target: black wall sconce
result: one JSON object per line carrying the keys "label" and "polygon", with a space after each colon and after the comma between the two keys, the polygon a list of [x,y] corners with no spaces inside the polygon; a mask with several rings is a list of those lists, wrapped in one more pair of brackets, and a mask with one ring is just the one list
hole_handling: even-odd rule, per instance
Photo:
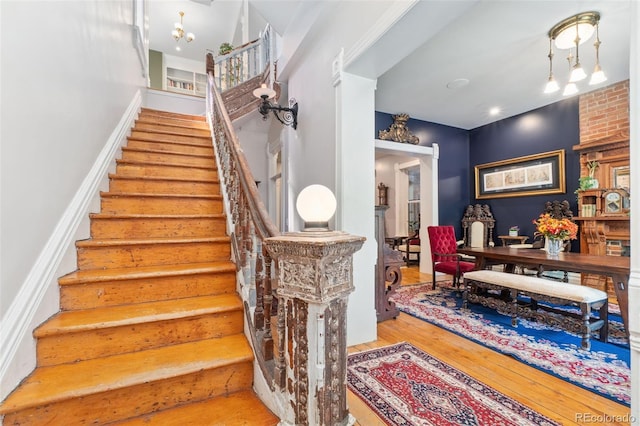
{"label": "black wall sconce", "polygon": [[260,88],[254,90],[253,93],[255,97],[262,99],[262,103],[260,105],[258,110],[265,121],[270,110],[274,115],[282,124],[290,126],[294,129],[297,129],[297,121],[298,105],[296,100],[292,98],[289,101],[289,107],[283,107],[277,104],[273,104],[268,100],[275,97],[276,92],[272,89],[268,88],[266,84],[262,84]]}

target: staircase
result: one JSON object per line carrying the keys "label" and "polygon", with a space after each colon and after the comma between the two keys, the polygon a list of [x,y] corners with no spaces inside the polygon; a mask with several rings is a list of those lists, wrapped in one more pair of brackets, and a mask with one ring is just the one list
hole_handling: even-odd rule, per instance
{"label": "staircase", "polygon": [[91,239],[76,242],[78,270],[59,279],[61,311],[34,331],[37,342],[37,367],[0,406],[5,425],[136,425],[140,424],[173,425],[275,425],[279,421],[252,392],[253,353],[243,333],[243,305],[235,290],[236,267],[230,260],[230,246],[209,130],[204,118],[143,109],[110,181],[109,192],[101,193],[101,213],[91,214]]}

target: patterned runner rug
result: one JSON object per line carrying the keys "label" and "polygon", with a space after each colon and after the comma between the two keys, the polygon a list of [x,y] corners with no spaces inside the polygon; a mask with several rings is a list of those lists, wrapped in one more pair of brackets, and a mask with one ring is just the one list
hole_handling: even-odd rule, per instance
{"label": "patterned runner rug", "polygon": [[[580,337],[551,326],[522,319],[516,328],[512,327],[510,317],[477,304],[469,304],[469,311],[461,308],[462,299],[458,292],[451,289],[443,288],[432,290],[431,283],[401,287],[392,298],[401,311],[453,332],[499,352],[512,356],[522,362],[625,405],[630,405],[631,380],[630,375],[630,352],[626,342],[610,334],[610,340],[620,344],[604,343],[592,337],[590,351],[580,350]],[[610,319],[610,329],[616,334],[620,329],[619,324]],[[444,287],[443,283],[438,285]]]}
{"label": "patterned runner rug", "polygon": [[349,355],[347,381],[348,387],[385,421],[389,425],[432,425],[436,426],[459,425],[473,426],[490,425],[536,425],[551,426],[560,424],[527,407],[432,356],[405,342],[394,345]]}

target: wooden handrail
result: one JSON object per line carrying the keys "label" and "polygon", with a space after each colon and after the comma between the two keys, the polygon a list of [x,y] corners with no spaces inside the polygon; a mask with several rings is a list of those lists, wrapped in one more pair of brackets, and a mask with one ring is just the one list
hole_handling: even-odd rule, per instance
{"label": "wooden handrail", "polygon": [[215,98],[215,103],[218,108],[223,124],[222,126],[230,143],[233,148],[231,154],[238,165],[240,170],[239,175],[243,189],[249,195],[248,200],[251,206],[250,210],[254,221],[259,227],[260,234],[262,238],[266,238],[281,235],[278,229],[273,223],[261,199],[254,179],[245,156],[239,143],[229,115],[223,102],[222,97],[218,89],[213,84],[212,93]]}
{"label": "wooden handrail", "polygon": [[[264,239],[279,236],[280,232],[271,219],[261,199],[253,176],[234,129],[220,92],[214,80],[213,71],[208,73],[207,105],[207,114],[212,130],[216,155],[220,169],[221,187],[225,201],[228,228],[231,236],[233,259],[237,267],[240,292],[243,299],[249,332],[257,362],[266,382],[272,391],[281,390],[285,386],[284,343],[284,318],[279,318],[284,314],[278,308],[278,299],[274,296],[275,265],[263,244]],[[271,330],[271,320],[275,312],[278,316],[276,327],[278,338],[274,340]],[[207,64],[211,63],[210,53],[207,57]]]}

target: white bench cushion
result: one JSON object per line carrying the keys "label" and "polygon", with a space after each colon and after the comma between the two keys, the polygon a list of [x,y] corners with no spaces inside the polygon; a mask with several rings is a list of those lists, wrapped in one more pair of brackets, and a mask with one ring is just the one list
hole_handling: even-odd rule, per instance
{"label": "white bench cushion", "polygon": [[468,279],[498,285],[503,287],[516,289],[526,292],[536,293],[559,298],[575,302],[591,303],[608,299],[605,292],[592,288],[580,285],[558,282],[530,276],[487,270],[477,270],[468,272],[464,274],[464,280]]}
{"label": "white bench cushion", "polygon": [[[419,245],[409,245],[409,252],[412,253],[419,253],[421,250],[421,246]],[[407,251],[406,246],[406,244],[404,244],[399,246],[398,247],[397,251],[398,250],[402,252],[406,252]]]}

